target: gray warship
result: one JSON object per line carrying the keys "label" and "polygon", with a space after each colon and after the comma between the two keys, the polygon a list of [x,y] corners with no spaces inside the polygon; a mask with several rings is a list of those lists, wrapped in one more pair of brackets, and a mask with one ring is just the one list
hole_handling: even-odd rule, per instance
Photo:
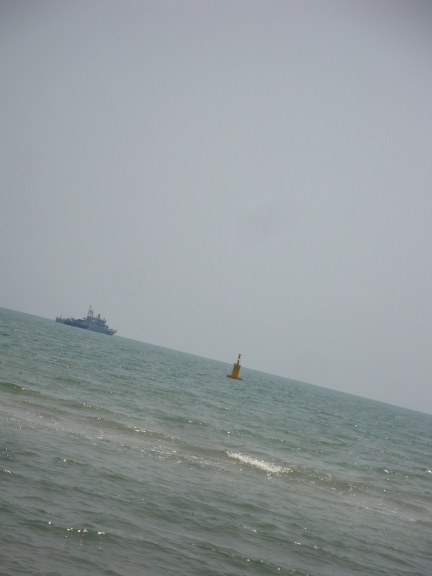
{"label": "gray warship", "polygon": [[113,335],[118,331],[115,329],[109,328],[106,322],[106,320],[101,318],[99,313],[96,317],[91,306],[91,304],[86,317],[76,319],[74,318],[64,318],[61,316],[56,317],[56,322],[71,326],[88,330],[108,335]]}

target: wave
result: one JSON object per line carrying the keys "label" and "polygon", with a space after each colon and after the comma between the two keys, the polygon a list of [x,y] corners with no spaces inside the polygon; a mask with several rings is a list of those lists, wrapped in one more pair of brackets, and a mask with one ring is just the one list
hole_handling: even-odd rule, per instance
{"label": "wave", "polygon": [[283,474],[289,473],[293,471],[291,468],[280,466],[273,463],[262,460],[246,455],[239,453],[228,451],[225,453],[231,458],[249,466],[262,470],[269,474]]}
{"label": "wave", "polygon": [[5,392],[15,394],[24,393],[37,396],[43,396],[40,392],[32,390],[24,386],[10,382],[0,381],[0,390]]}

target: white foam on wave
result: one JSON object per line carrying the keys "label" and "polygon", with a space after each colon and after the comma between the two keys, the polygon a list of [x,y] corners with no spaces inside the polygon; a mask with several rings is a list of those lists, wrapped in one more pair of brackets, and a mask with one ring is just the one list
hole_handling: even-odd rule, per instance
{"label": "white foam on wave", "polygon": [[264,471],[270,473],[278,474],[292,471],[288,468],[282,467],[269,462],[252,457],[244,454],[227,451],[227,455],[231,458],[235,459],[244,464],[246,464]]}

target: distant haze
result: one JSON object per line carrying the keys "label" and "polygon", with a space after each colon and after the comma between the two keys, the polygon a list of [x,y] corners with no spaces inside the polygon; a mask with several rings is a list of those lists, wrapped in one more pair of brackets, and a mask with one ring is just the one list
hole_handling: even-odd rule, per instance
{"label": "distant haze", "polygon": [[215,0],[87,1],[3,0],[0,4],[0,147],[0,306],[46,317],[84,315],[90,305],[124,336],[233,364],[240,352],[245,367],[432,413],[431,263],[432,53],[432,3],[427,1],[323,0]]}

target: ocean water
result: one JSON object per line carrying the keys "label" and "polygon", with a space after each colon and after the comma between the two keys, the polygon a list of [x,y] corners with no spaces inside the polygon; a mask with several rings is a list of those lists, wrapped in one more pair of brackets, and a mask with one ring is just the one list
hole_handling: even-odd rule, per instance
{"label": "ocean water", "polygon": [[44,319],[0,308],[0,574],[5,575],[110,575],[221,575],[225,576],[286,574],[319,576],[382,575],[432,575],[431,516],[431,485],[432,479],[431,416],[289,380],[242,367],[243,382],[227,379],[238,350],[226,364],[115,336],[110,337],[73,328]]}

